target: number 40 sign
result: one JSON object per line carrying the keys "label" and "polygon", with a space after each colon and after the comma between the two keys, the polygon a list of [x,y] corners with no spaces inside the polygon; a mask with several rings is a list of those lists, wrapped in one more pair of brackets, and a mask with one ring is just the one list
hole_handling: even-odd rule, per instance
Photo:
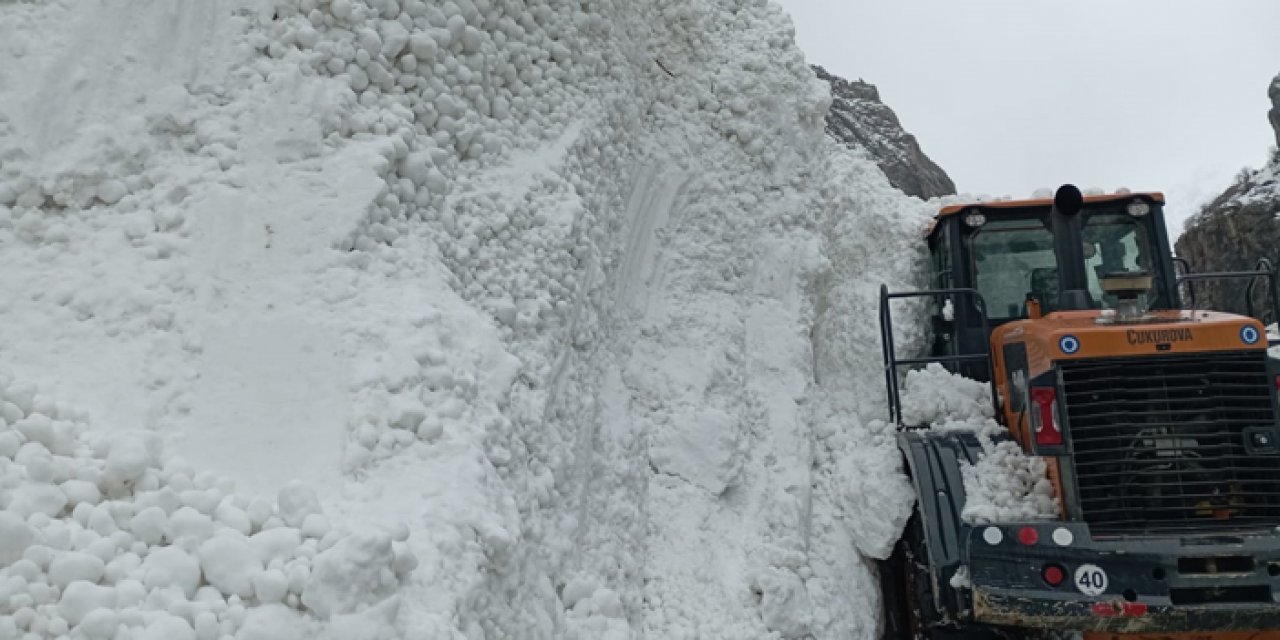
{"label": "number 40 sign", "polygon": [[1075,585],[1080,591],[1086,595],[1095,596],[1100,595],[1106,591],[1108,584],[1108,577],[1104,570],[1098,566],[1093,564],[1083,564],[1075,571],[1074,578]]}

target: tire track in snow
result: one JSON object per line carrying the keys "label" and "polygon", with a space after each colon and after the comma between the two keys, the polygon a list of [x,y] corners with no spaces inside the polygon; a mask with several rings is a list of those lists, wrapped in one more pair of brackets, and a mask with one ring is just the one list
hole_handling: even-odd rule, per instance
{"label": "tire track in snow", "polygon": [[577,445],[578,466],[583,473],[573,505],[573,547],[579,551],[559,573],[561,600],[566,609],[571,638],[627,638],[635,635],[641,598],[648,480],[647,423],[633,418],[634,393],[625,381],[625,366],[636,337],[636,320],[643,318],[648,295],[662,281],[661,235],[672,218],[678,219],[685,176],[649,163],[636,169],[622,208],[623,229],[616,241],[614,267],[600,290],[607,341],[579,362],[576,373],[594,387],[594,414]]}
{"label": "tire track in snow", "polygon": [[[807,233],[770,232],[766,221],[795,202],[740,212],[721,199],[731,178],[713,173],[691,177],[679,207],[666,220],[654,219],[656,246],[636,246],[622,272],[636,274],[619,280],[619,305],[631,309],[631,329],[619,333],[626,348],[619,376],[630,396],[628,420],[635,432],[648,434],[643,634],[653,637],[759,637],[777,633],[791,637],[806,634],[811,614],[804,585],[812,451],[806,418],[800,411],[811,368],[805,315],[809,305],[804,283],[817,258],[817,246]],[[720,227],[725,214],[739,216],[730,227]],[[723,263],[725,253],[735,256],[733,264]]]}

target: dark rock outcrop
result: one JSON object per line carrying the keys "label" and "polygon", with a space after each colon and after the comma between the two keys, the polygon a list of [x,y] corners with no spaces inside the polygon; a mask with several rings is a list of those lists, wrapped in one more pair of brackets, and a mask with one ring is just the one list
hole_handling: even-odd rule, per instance
{"label": "dark rock outcrop", "polygon": [[1272,103],[1272,107],[1268,114],[1270,122],[1275,134],[1276,144],[1280,148],[1280,76],[1277,76],[1272,82],[1268,93]]}
{"label": "dark rock outcrop", "polygon": [[955,185],[943,170],[924,154],[915,138],[904,130],[895,113],[882,102],[875,86],[861,81],[849,81],[831,74],[816,64],[813,68],[818,78],[830,83],[833,102],[826,119],[827,134],[844,145],[865,150],[885,173],[892,185],[909,195],[926,199],[956,193]]}
{"label": "dark rock outcrop", "polygon": [[[1262,169],[1241,171],[1232,185],[1188,221],[1185,232],[1176,243],[1176,252],[1199,272],[1252,269],[1259,258],[1267,258],[1280,266],[1280,166],[1279,150]],[[1238,280],[1196,284],[1196,302],[1198,307],[1243,313],[1245,309],[1245,282]],[[1280,75],[1268,87],[1272,105],[1268,115],[1280,146]],[[1254,299],[1259,313],[1268,307],[1261,281]]]}

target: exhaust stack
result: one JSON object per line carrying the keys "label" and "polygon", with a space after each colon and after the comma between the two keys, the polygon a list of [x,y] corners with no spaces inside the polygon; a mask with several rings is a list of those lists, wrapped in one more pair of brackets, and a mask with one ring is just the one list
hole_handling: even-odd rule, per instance
{"label": "exhaust stack", "polygon": [[1082,225],[1079,215],[1084,203],[1083,195],[1075,185],[1065,184],[1060,187],[1055,194],[1050,216],[1051,229],[1054,236],[1056,258],[1058,265],[1059,291],[1057,310],[1085,310],[1093,307],[1088,288],[1082,234]]}

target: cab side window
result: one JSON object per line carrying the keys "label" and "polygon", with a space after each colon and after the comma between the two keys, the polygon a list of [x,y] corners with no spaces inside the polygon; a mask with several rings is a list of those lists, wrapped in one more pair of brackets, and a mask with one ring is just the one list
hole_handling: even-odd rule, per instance
{"label": "cab side window", "polygon": [[932,250],[932,265],[931,284],[934,288],[943,289],[953,287],[953,283],[951,260],[950,233],[950,225],[943,221],[943,226],[934,234]]}
{"label": "cab side window", "polygon": [[1027,317],[1025,301],[1029,294],[1039,300],[1047,312],[1058,298],[1058,275],[1052,234],[1038,218],[1023,219],[992,220],[974,231],[968,238],[969,250],[976,287],[987,303],[991,322],[998,322]]}

